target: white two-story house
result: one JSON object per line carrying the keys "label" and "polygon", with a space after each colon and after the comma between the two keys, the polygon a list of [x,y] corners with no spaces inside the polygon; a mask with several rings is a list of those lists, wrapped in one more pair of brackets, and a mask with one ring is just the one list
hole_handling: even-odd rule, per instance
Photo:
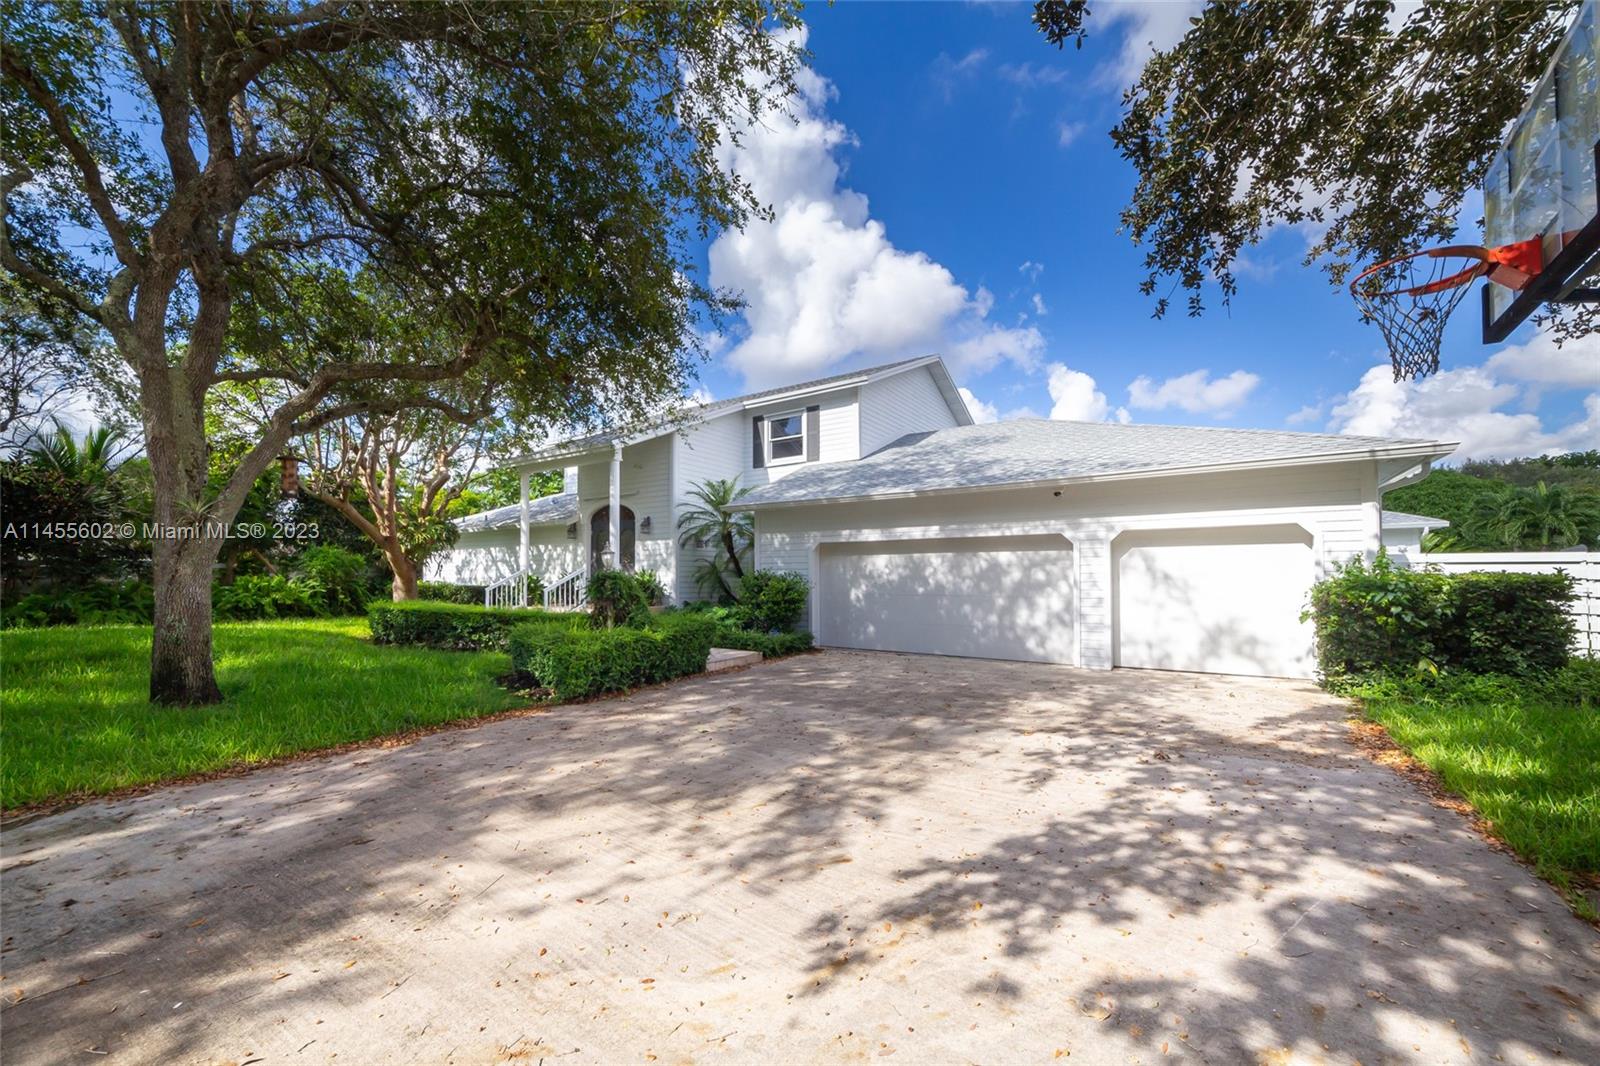
{"label": "white two-story house", "polygon": [[754,566],[802,573],[813,586],[807,621],[822,645],[1073,664],[1292,676],[1312,674],[1311,633],[1299,619],[1309,586],[1337,560],[1375,553],[1385,537],[1382,492],[1423,477],[1454,443],[1253,430],[1021,420],[975,425],[941,359],[928,356],[704,405],[679,421],[632,434],[602,434],[561,442],[515,461],[523,473],[565,470],[563,492],[461,519],[459,544],[429,567],[433,579],[520,589],[519,574],[538,575],[555,605],[571,604],[596,565],[654,570],[676,602],[703,598],[694,573],[710,546],[680,545],[676,527],[692,486],[712,478],[735,478],[753,490],[738,505],[754,514]]}

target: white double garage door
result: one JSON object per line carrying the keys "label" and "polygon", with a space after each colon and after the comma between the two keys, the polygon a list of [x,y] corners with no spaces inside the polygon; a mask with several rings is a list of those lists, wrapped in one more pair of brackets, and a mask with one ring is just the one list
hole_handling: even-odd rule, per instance
{"label": "white double garage door", "polygon": [[1071,544],[1059,534],[823,544],[818,551],[818,636],[822,644],[840,647],[1069,664],[1082,662],[1078,628],[1097,621],[1102,641],[1108,613],[1113,662],[1116,666],[1303,678],[1311,675],[1310,634],[1299,618],[1314,571],[1311,537],[1296,527],[1169,530],[1123,533],[1112,542],[1109,604],[1103,594],[1080,599],[1078,569]]}

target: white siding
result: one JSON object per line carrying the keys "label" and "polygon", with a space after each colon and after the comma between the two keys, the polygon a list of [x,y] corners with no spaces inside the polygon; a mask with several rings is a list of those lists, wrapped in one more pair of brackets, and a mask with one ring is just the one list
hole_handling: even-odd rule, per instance
{"label": "white siding", "polygon": [[1080,662],[1087,667],[1109,668],[1112,664],[1112,540],[1121,530],[1223,527],[1293,523],[1304,526],[1313,538],[1315,574],[1322,574],[1331,563],[1367,551],[1367,500],[1376,494],[1371,463],[1339,463],[1274,470],[1120,481],[1064,487],[1057,496],[1051,489],[1009,489],[888,501],[781,508],[757,512],[756,564],[765,569],[792,570],[811,577],[813,550],[820,543],[854,539],[971,536],[1004,533],[1061,532],[1073,542],[1078,568]]}
{"label": "white siding", "polygon": [[956,419],[928,367],[921,367],[865,384],[860,391],[860,455],[869,455],[906,434],[957,426]]}
{"label": "white siding", "polygon": [[852,461],[861,458],[860,446],[858,389],[848,388],[786,402],[751,407],[729,419],[740,422],[741,449],[739,459],[745,483],[754,486],[765,485],[805,467],[806,463],[793,463],[757,468],[753,466],[753,419],[756,414],[766,417],[802,411],[809,406],[818,406],[819,434],[818,462]]}
{"label": "white siding", "polygon": [[[751,450],[749,420],[741,413],[733,413],[713,419],[673,436],[673,471],[675,511],[673,526],[675,531],[677,516],[694,505],[687,495],[691,487],[713,479],[739,478],[749,469]],[[711,557],[713,548],[679,547],[676,553],[676,594],[680,602],[706,598],[694,580],[700,560]]]}
{"label": "white siding", "polygon": [[[519,529],[515,526],[491,530],[462,532],[454,548],[430,558],[425,568],[425,579],[462,584],[490,584],[517,572],[519,556]],[[565,524],[535,526],[530,529],[530,563],[546,581],[570,571],[580,560],[579,542],[567,538]]]}

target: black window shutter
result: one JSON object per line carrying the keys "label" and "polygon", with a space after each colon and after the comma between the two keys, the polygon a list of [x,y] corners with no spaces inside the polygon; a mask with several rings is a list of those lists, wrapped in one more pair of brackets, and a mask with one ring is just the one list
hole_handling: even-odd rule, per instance
{"label": "black window shutter", "polygon": [[810,462],[815,461],[819,458],[820,431],[820,406],[808,406],[805,412],[806,461]]}
{"label": "black window shutter", "polygon": [[752,463],[753,468],[762,468],[764,465],[763,416],[757,415],[752,418],[752,440],[753,444]]}

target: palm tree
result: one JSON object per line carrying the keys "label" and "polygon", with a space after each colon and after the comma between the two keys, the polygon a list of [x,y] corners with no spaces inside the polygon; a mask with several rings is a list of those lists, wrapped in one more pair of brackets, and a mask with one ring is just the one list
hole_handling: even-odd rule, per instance
{"label": "palm tree", "polygon": [[1541,480],[1532,488],[1522,487],[1479,502],[1470,519],[1473,527],[1508,549],[1541,550],[1558,549],[1597,539],[1600,534],[1600,497],[1561,485],[1550,486]]}
{"label": "palm tree", "polygon": [[91,487],[104,486],[117,467],[123,441],[120,431],[109,426],[102,425],[86,433],[80,442],[65,424],[57,419],[54,432],[35,440],[27,450],[27,458],[33,465],[51,470],[67,481]]}
{"label": "palm tree", "polygon": [[708,479],[688,490],[688,495],[698,503],[684,511],[677,519],[680,546],[686,547],[717,544],[716,554],[703,569],[702,584],[716,583],[730,599],[737,596],[724,575],[725,568],[731,569],[736,579],[742,580],[745,571],[740,557],[748,552],[753,541],[753,522],[748,512],[725,510],[752,490],[738,487],[736,479]]}

